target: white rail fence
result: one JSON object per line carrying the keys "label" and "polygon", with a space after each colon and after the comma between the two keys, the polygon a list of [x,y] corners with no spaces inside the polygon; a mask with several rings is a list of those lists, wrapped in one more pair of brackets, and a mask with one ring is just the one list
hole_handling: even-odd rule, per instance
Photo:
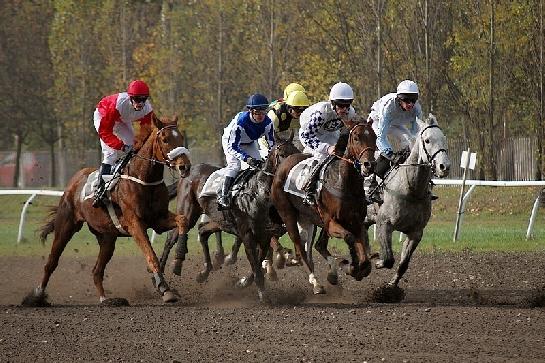
{"label": "white rail fence", "polygon": [[[0,190],[0,195],[31,195],[24,204],[20,215],[20,219],[18,231],[17,244],[19,244],[23,237],[23,233],[26,214],[28,208],[32,202],[38,195],[55,196],[62,196],[64,191],[44,190],[24,190],[12,189],[10,190]],[[545,188],[545,181],[494,181],[472,180],[466,180],[464,184],[470,186],[463,196],[462,209],[462,214],[465,209],[466,204],[474,190],[478,186],[514,187],[532,186],[536,187],[540,186]],[[528,239],[533,237],[532,233],[540,201],[539,194],[535,200],[530,214],[526,237]],[[435,185],[462,185],[463,180],[441,179],[433,179]],[[153,242],[156,236],[154,231],[150,240]]]}

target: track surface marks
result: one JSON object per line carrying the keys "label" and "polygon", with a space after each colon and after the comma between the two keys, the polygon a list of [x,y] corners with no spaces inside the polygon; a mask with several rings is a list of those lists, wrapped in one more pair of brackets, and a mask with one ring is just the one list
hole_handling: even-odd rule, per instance
{"label": "track surface marks", "polygon": [[522,362],[543,361],[545,351],[545,253],[493,253],[421,254],[417,252],[401,285],[406,296],[400,303],[383,303],[377,298],[381,285],[390,279],[393,271],[375,270],[360,283],[340,274],[340,287],[327,285],[325,266],[316,255],[318,276],[326,287],[327,295],[314,296],[301,267],[293,267],[278,271],[280,281],[267,283],[269,304],[259,304],[254,286],[240,291],[232,287],[237,277],[249,269],[244,257],[237,264],[212,273],[207,283],[197,284],[195,277],[201,265],[199,257],[192,256],[184,265],[181,278],[166,272],[167,280],[182,296],[181,301],[173,305],[164,305],[153,288],[142,257],[114,257],[106,270],[105,286],[109,297],[127,297],[131,307],[103,307],[98,304],[91,274],[95,258],[81,257],[63,257],[48,289],[50,308],[25,308],[18,306],[24,297],[39,281],[45,259],[38,257],[0,257],[0,361],[75,361],[186,362],[190,361],[315,362],[363,361],[372,362],[446,362]]}

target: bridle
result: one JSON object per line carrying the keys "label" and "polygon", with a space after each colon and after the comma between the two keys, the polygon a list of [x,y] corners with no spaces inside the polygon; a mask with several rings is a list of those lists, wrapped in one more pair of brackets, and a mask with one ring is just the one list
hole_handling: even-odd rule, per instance
{"label": "bridle", "polygon": [[430,152],[427,150],[425,141],[424,143],[423,141],[424,139],[423,135],[426,130],[433,128],[437,128],[441,129],[438,125],[434,124],[433,125],[429,125],[424,128],[420,133],[420,137],[422,145],[422,147],[426,155],[427,159],[427,163],[432,164],[433,166],[435,157],[441,152],[444,152],[448,154],[448,150],[444,149],[446,148],[441,148],[436,151],[432,154],[430,156]]}
{"label": "bridle", "polygon": [[[344,156],[340,156],[336,154],[333,156],[352,164],[359,172],[361,169],[361,164],[360,160],[366,152],[370,152],[374,153],[377,147],[370,147],[368,146],[363,148],[363,150],[359,152],[357,156],[352,155],[350,158],[345,158]],[[350,143],[353,138],[353,133],[357,127],[368,127],[368,124],[362,123],[358,123],[353,126],[349,131],[349,137],[348,141],[347,150],[350,146]]]}

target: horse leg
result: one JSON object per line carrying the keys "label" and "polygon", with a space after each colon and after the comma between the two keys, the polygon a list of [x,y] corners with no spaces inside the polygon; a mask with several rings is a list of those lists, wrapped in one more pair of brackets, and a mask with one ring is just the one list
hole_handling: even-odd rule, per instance
{"label": "horse leg", "polygon": [[[261,266],[261,257],[264,252],[258,252],[255,244],[255,240],[253,236],[246,236],[243,240],[246,255],[249,262],[251,266],[253,280],[255,281],[258,291],[258,296],[260,301],[263,301],[265,297],[264,284],[264,277],[263,272]],[[251,282],[249,276],[240,279],[237,283],[237,287],[247,287]]]}
{"label": "horse leg", "polygon": [[65,211],[61,211],[59,208],[54,224],[54,237],[48,260],[44,267],[44,273],[40,285],[34,289],[32,293],[27,296],[23,301],[23,305],[34,306],[47,306],[51,305],[47,301],[45,291],[51,276],[58,265],[58,261],[66,246],[76,232],[82,228],[84,222],[74,222],[74,215],[67,216]]}
{"label": "horse leg", "polygon": [[200,271],[197,275],[196,280],[200,283],[204,283],[208,278],[209,274],[212,270],[212,263],[209,249],[208,240],[212,232],[207,231],[203,231],[199,230],[199,241],[202,247],[204,258],[204,270]]}
{"label": "horse leg", "polygon": [[[164,302],[174,302],[178,300],[178,298],[171,290],[162,273],[160,272],[159,261],[152,247],[147,234],[142,224],[133,222],[134,223],[129,224],[129,232],[134,239],[146,258],[148,269],[153,274],[152,279],[154,285],[161,295]],[[183,219],[176,219],[176,222],[172,218],[172,223],[167,230],[175,227],[175,223],[180,222],[185,219],[182,215]],[[183,229],[182,233],[186,231]]]}
{"label": "horse leg", "polygon": [[337,260],[331,254],[327,248],[329,239],[326,229],[322,228],[321,232],[315,245],[315,248],[326,261],[327,261],[329,270],[327,276],[328,282],[332,285],[338,285],[338,267]]}
{"label": "horse leg", "polygon": [[[304,265],[309,273],[309,281],[313,286],[313,294],[324,294],[325,290],[321,284],[318,281],[314,273],[314,266],[313,261],[308,258],[313,256],[311,254],[307,254],[307,251],[301,251],[303,250],[297,251],[297,244],[293,243],[296,247],[296,253],[301,253],[300,257]],[[299,238],[305,241],[305,246],[310,249],[309,239],[312,239],[312,234],[314,225],[310,223],[304,223],[298,222],[298,235],[301,237]],[[300,239],[299,246],[302,248],[302,243]]]}
{"label": "horse leg", "polygon": [[231,265],[236,263],[239,250],[242,243],[241,239],[237,236],[234,242],[232,247],[232,251],[225,259],[225,264],[227,265]]}
{"label": "horse leg", "polygon": [[181,272],[183,261],[185,261],[185,256],[188,252],[187,241],[188,241],[188,237],[187,233],[180,235],[178,233],[177,243],[175,253],[175,258],[173,262],[172,270],[175,275],[181,276]]}
{"label": "horse leg", "polygon": [[388,284],[388,286],[397,287],[399,282],[404,274],[408,268],[409,263],[413,253],[421,240],[424,231],[417,231],[419,232],[410,233],[404,241],[401,253],[401,258],[396,273],[392,279]]}
{"label": "horse leg", "polygon": [[167,237],[160,260],[160,272],[164,274],[164,269],[169,256],[170,251],[176,242],[178,237],[178,235],[177,230],[172,230],[168,232]]}
{"label": "horse leg", "polygon": [[375,264],[376,269],[385,268],[391,269],[395,262],[392,249],[392,239],[393,227],[390,223],[386,222],[377,222],[377,238],[381,247],[380,258]]}
{"label": "horse leg", "polygon": [[[272,261],[273,261],[273,249],[270,245],[268,246],[267,247],[267,253],[265,258],[264,258],[262,262],[262,266],[269,280],[273,281],[277,281],[278,277],[275,269],[274,268]],[[276,237],[272,237],[271,240],[270,244],[272,244],[272,240]]]}
{"label": "horse leg", "polygon": [[362,238],[347,230],[332,218],[328,223],[328,227],[327,229],[330,235],[334,237],[343,238],[348,245],[352,262],[350,267],[344,264],[343,268],[347,274],[351,275],[358,281],[369,275],[371,271],[371,264],[368,258],[364,243]]}
{"label": "horse leg", "polygon": [[[115,248],[115,243],[116,239],[117,239],[115,235],[102,235],[98,234],[96,235],[99,246],[99,253],[94,267],[92,271],[94,283],[98,294],[100,303],[108,303],[106,298],[104,289],[103,285],[104,273],[106,266],[111,259],[113,255]],[[124,299],[124,305],[128,305],[128,301]]]}
{"label": "horse leg", "polygon": [[216,233],[215,231],[216,243],[216,251],[214,255],[214,259],[213,268],[215,270],[219,270],[224,263],[225,259],[225,254],[223,246],[222,237],[221,231],[217,231]]}

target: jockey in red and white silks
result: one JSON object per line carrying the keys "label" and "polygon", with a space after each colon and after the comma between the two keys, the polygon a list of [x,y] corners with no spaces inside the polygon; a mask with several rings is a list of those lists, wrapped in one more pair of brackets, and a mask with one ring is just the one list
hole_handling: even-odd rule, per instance
{"label": "jockey in red and white silks", "polygon": [[114,165],[116,160],[120,157],[120,153],[133,147],[134,139],[134,132],[132,123],[138,121],[142,124],[151,124],[151,118],[153,110],[148,98],[149,91],[146,92],[147,86],[143,87],[141,83],[139,89],[130,88],[134,83],[143,81],[133,81],[129,86],[128,92],[119,93],[107,96],[100,100],[94,113],[94,125],[99,135],[103,156],[102,164]]}

